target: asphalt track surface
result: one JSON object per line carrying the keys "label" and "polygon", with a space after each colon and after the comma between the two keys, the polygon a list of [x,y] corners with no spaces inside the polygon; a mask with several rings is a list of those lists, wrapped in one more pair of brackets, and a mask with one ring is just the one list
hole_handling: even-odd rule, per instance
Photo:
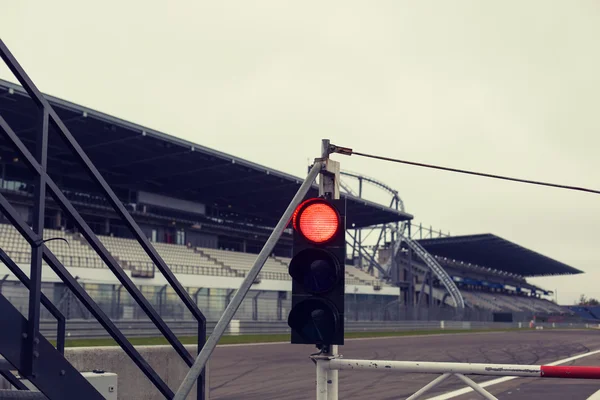
{"label": "asphalt track surface", "polygon": [[[512,332],[451,334],[445,335],[348,340],[340,352],[347,358],[418,361],[461,362],[480,362],[539,365],[600,349],[600,330],[546,330]],[[284,344],[224,346],[216,349],[210,360],[210,376],[211,400],[224,400],[315,399],[315,366],[307,356],[316,350],[311,346]],[[339,399],[405,399],[438,375],[412,374],[367,371],[339,371]],[[586,399],[600,389],[600,381],[519,378],[487,388],[500,399],[522,400],[527,399],[566,399],[571,400]],[[424,397],[428,398],[466,387],[453,376]],[[563,365],[600,365],[600,355],[593,355]],[[479,395],[472,393],[453,398],[459,400],[480,399]],[[496,378],[487,376],[471,377],[479,383]]]}

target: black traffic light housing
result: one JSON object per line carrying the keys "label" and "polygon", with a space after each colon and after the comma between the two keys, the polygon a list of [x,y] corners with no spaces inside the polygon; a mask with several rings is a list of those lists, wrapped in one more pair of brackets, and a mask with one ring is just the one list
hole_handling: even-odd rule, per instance
{"label": "black traffic light housing", "polygon": [[[293,255],[288,269],[292,279],[292,308],[288,317],[288,324],[291,328],[291,344],[344,345],[344,310],[346,242],[345,237],[345,202],[341,200],[328,200],[321,198],[311,198],[302,203],[296,210],[293,220]],[[318,237],[317,242],[309,240],[313,233]],[[331,228],[335,221],[336,225],[335,229]],[[309,222],[303,226],[304,220]],[[304,235],[303,230],[309,234]]]}

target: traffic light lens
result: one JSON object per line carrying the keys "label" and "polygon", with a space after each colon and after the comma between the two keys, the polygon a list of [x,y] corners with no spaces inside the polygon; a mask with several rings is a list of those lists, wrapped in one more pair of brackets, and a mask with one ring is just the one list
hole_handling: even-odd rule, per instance
{"label": "traffic light lens", "polygon": [[319,293],[331,290],[337,281],[337,272],[335,266],[324,260],[315,260],[310,265],[308,273],[305,274],[304,279],[305,287],[313,293]]}
{"label": "traffic light lens", "polygon": [[289,272],[293,279],[303,284],[306,290],[312,293],[323,293],[332,290],[338,282],[343,272],[339,264],[333,256],[327,251],[320,249],[305,249],[297,254],[290,263],[289,268]]}
{"label": "traffic light lens", "polygon": [[288,325],[306,341],[310,343],[321,344],[330,344],[335,336],[337,332],[340,315],[330,303],[323,299],[317,299],[313,298],[298,303],[291,311],[288,318]]}
{"label": "traffic light lens", "polygon": [[299,214],[297,223],[295,225],[305,238],[314,243],[324,243],[332,239],[338,230],[339,226],[339,219],[338,214],[332,206],[326,203],[319,202],[315,202],[306,206]]}

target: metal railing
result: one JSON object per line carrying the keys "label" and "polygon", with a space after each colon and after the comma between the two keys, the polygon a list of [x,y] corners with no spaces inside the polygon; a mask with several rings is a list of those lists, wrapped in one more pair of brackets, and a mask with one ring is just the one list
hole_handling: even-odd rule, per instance
{"label": "metal railing", "polygon": [[431,226],[427,227],[420,223],[419,224],[411,223],[411,239],[418,240],[423,239],[427,239],[447,237],[451,236],[450,232],[444,232],[441,230],[436,230]]}
{"label": "metal railing", "polygon": [[[25,356],[21,373],[26,377],[45,374],[52,374],[56,371],[44,371],[38,367],[37,359],[39,340],[42,259],[46,262],[89,311],[105,328],[147,377],[166,398],[171,398],[175,395],[166,383],[143,358],[52,252],[43,242],[44,217],[46,190],[76,226],[86,240],[157,327],[170,344],[188,365],[192,365],[194,359],[104,246],[47,172],[48,144],[50,126],[60,136],[85,172],[100,189],[119,217],[131,231],[136,239],[198,322],[198,347],[202,347],[206,336],[205,317],[145,236],[123,205],[90,160],[51,105],[34,84],[4,43],[0,39],[0,55],[8,67],[27,92],[37,107],[40,124],[35,137],[35,155],[31,153],[19,136],[0,114],[0,135],[13,146],[22,161],[35,174],[34,191],[33,228],[28,224],[4,196],[0,193],[0,209],[31,246],[32,252],[29,285],[28,321],[24,344],[14,343],[23,347]],[[204,399],[204,380],[201,372],[198,384],[198,399]]]}

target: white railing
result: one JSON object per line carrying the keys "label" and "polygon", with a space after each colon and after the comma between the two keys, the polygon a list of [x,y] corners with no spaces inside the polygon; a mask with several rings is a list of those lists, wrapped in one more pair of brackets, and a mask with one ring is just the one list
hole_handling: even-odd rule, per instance
{"label": "white railing", "polygon": [[[498,400],[480,384],[465,375],[542,378],[585,379],[600,379],[600,367],[580,366],[560,366],[555,363],[547,365],[525,365],[473,363],[434,362],[373,360],[345,359],[339,356],[318,355],[310,357],[316,362],[317,387],[316,394],[316,400],[338,400],[338,386],[337,371],[344,370],[394,372],[429,374],[442,374],[406,399],[413,400],[418,399],[454,375],[484,398],[490,400]],[[600,353],[600,350],[581,355],[585,356]],[[580,357],[576,356],[561,362],[569,361]]]}

